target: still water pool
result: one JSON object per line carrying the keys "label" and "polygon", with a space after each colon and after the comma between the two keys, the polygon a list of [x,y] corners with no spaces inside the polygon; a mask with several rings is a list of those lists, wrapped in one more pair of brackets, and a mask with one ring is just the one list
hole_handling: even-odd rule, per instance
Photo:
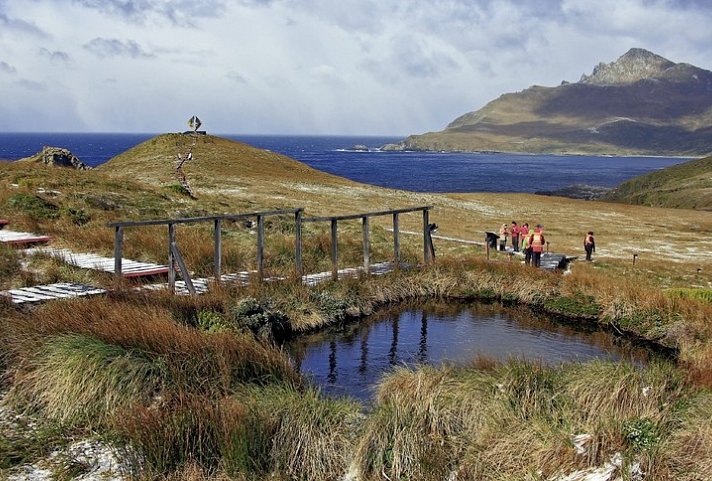
{"label": "still water pool", "polygon": [[289,343],[285,348],[301,371],[321,387],[323,392],[333,395],[348,395],[366,401],[372,396],[376,382],[394,366],[449,363],[462,364],[481,356],[503,360],[518,358],[540,361],[545,364],[556,364],[569,361],[586,361],[594,359],[605,359],[645,364],[655,355],[643,347],[609,333],[575,324],[562,324],[534,314],[526,308],[509,308],[493,304],[455,305],[450,304],[400,308],[377,314],[362,322],[302,337]]}

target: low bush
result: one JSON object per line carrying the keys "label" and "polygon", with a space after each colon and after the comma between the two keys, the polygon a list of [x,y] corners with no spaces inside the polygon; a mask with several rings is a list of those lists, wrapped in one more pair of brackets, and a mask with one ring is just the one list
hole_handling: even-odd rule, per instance
{"label": "low bush", "polygon": [[36,220],[47,219],[55,219],[59,217],[60,211],[58,206],[46,200],[39,196],[25,193],[19,193],[12,196],[8,199],[8,205],[22,212]]}

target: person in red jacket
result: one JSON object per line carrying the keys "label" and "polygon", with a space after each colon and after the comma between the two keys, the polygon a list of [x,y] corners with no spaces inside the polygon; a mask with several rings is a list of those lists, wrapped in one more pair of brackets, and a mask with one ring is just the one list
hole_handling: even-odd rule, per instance
{"label": "person in red jacket", "polygon": [[541,224],[537,224],[532,235],[530,237],[529,242],[529,246],[531,250],[532,256],[531,262],[534,267],[540,267],[541,259],[541,255],[544,249],[545,241]]}
{"label": "person in red jacket", "polygon": [[512,221],[511,224],[510,233],[512,242],[512,246],[515,253],[519,251],[520,233],[520,228],[516,221]]}

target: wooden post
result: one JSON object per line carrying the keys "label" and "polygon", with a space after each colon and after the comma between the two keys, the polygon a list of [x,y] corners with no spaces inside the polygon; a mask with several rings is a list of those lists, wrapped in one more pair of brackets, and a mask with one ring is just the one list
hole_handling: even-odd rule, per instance
{"label": "wooden post", "polygon": [[393,236],[394,254],[394,262],[397,268],[400,263],[400,252],[399,229],[399,217],[398,213],[393,213],[393,232],[394,238]]}
{"label": "wooden post", "polygon": [[429,263],[431,259],[430,258],[431,255],[429,241],[430,237],[429,228],[429,212],[427,208],[423,210],[423,241],[424,247],[423,251],[424,255],[424,263]]}
{"label": "wooden post", "polygon": [[264,216],[260,215],[257,215],[257,222],[258,226],[257,233],[257,267],[259,279],[260,283],[263,279],[264,273]]}
{"label": "wooden post", "polygon": [[116,226],[115,230],[114,269],[115,279],[118,281],[122,276],[122,262],[123,240],[123,227],[119,226]]}
{"label": "wooden post", "polygon": [[177,244],[173,244],[171,248],[172,253],[181,273],[186,287],[191,295],[196,295],[196,291],[191,279],[190,274],[187,268],[177,247]]}
{"label": "wooden post", "polygon": [[215,281],[220,284],[221,278],[221,260],[222,256],[221,233],[221,218],[216,218],[214,221],[214,271]]}
{"label": "wooden post", "polygon": [[302,258],[302,223],[303,211],[300,209],[295,212],[295,267],[297,276],[301,277],[303,273]]}
{"label": "wooden post", "polygon": [[168,285],[171,292],[175,294],[175,268],[174,251],[173,247],[175,244],[175,224],[169,222],[168,227]]}
{"label": "wooden post", "polygon": [[369,218],[366,216],[362,218],[363,242],[363,267],[366,273],[369,274],[370,264],[370,239]]}
{"label": "wooden post", "polygon": [[332,271],[332,279],[338,280],[338,249],[337,226],[337,221],[334,217],[331,221],[331,249]]}

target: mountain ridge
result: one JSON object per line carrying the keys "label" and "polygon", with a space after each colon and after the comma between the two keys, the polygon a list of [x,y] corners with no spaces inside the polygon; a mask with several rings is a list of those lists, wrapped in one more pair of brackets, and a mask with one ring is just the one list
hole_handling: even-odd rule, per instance
{"label": "mountain ridge", "polygon": [[410,136],[398,144],[384,147],[390,150],[492,151],[515,152],[585,154],[704,156],[712,151],[712,72],[684,63],[675,63],[645,49],[633,48],[610,64],[599,63],[590,75],[584,75],[575,83],[563,82],[557,87],[533,86],[519,92],[505,93],[478,110],[466,113],[452,120],[443,131]]}

